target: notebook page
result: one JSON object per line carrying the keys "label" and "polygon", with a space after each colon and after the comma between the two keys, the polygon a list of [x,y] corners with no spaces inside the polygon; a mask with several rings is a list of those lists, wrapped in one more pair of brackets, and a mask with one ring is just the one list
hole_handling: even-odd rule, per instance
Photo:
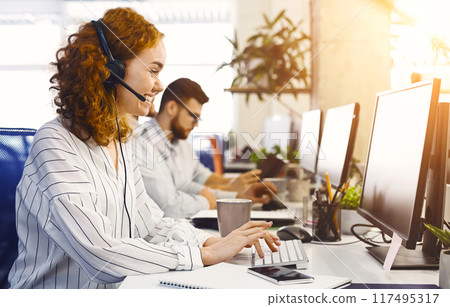
{"label": "notebook page", "polygon": [[164,286],[182,288],[213,289],[315,289],[336,288],[351,282],[350,278],[320,275],[312,275],[316,280],[312,283],[304,284],[282,285],[278,285],[251,274],[247,273],[247,267],[228,263],[222,263],[194,271],[182,272],[171,276],[171,272],[162,274],[159,279],[160,285]]}

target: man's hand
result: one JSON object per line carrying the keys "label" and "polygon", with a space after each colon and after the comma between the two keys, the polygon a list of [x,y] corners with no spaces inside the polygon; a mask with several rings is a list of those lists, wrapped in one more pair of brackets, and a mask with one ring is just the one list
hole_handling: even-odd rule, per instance
{"label": "man's hand", "polygon": [[251,185],[244,191],[237,194],[236,198],[251,199],[253,203],[262,203],[264,204],[270,201],[274,196],[274,194],[277,194],[277,190],[274,184],[270,182],[259,182]]}
{"label": "man's hand", "polygon": [[273,251],[277,251],[276,245],[277,246],[281,245],[280,240],[277,236],[266,231],[272,224],[272,222],[258,221],[250,221],[223,238],[209,238],[201,249],[201,255],[203,263],[206,266],[228,261],[245,247],[250,247],[254,244],[260,257],[264,257],[259,241],[259,239],[264,239],[269,247]]}
{"label": "man's hand", "polygon": [[207,188],[203,188],[201,192],[200,191],[200,195],[204,197],[208,200],[210,207],[210,209],[215,209],[216,207],[216,198],[214,194],[211,190]]}
{"label": "man's hand", "polygon": [[259,181],[259,177],[261,173],[261,170],[256,169],[244,173],[233,179],[227,184],[226,189],[232,191],[242,192],[246,190],[249,186],[250,185]]}

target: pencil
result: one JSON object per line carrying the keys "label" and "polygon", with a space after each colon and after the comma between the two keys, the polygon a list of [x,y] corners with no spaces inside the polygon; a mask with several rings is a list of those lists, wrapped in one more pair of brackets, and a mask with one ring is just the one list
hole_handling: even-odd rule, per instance
{"label": "pencil", "polygon": [[331,186],[328,173],[327,171],[325,175],[326,179],[327,187],[329,198],[329,203],[331,204],[333,200],[333,194],[332,196]]}
{"label": "pencil", "polygon": [[332,198],[333,201],[330,203],[333,204],[334,200],[338,199],[337,198],[337,197],[339,190],[342,194],[342,188],[343,182],[341,182],[337,188],[333,197]]}
{"label": "pencil", "polygon": [[342,204],[341,203],[346,194],[346,191],[343,192],[339,195],[338,204]]}
{"label": "pencil", "polygon": [[[338,197],[337,198],[337,203],[341,204],[340,203],[341,201],[346,192],[349,185],[349,180],[347,180],[346,184],[340,189],[340,193]],[[336,197],[337,196],[333,197],[336,198]]]}
{"label": "pencil", "polygon": [[345,184],[344,188],[341,189],[341,193],[344,191],[346,191],[349,185],[349,180],[347,180],[346,185]]}

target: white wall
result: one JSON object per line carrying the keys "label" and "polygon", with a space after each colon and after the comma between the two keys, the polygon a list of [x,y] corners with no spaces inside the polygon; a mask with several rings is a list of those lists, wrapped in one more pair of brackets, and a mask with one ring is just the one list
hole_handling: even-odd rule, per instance
{"label": "white wall", "polygon": [[[240,48],[244,47],[247,38],[254,34],[256,28],[264,24],[263,13],[267,15],[270,19],[274,18],[281,10],[286,9],[286,15],[296,23],[302,18],[305,32],[309,32],[309,1],[303,0],[299,1],[291,0],[247,0],[245,1],[235,1],[236,9],[236,19],[235,23],[237,31],[237,37]],[[277,102],[277,98],[270,95],[264,95],[264,101],[259,101],[256,95],[251,95],[248,103],[245,103],[245,94],[234,94],[233,98],[235,105],[235,113],[233,125],[233,130],[238,132],[237,143],[240,148],[246,145],[241,133],[249,133],[254,139],[263,129],[263,122],[265,117],[276,114],[289,114],[288,110]],[[279,98],[284,102],[300,113],[309,110],[310,106],[310,102],[309,95],[301,94],[296,99],[293,95],[285,94]]]}
{"label": "white wall", "polygon": [[368,0],[315,0],[313,12],[315,42],[313,54],[318,54],[314,61],[314,67],[313,76],[316,80],[313,95],[313,104],[319,106],[324,112],[329,108],[355,102],[360,102],[360,118],[354,152],[353,156],[365,162],[370,134],[376,93],[390,88],[390,70],[392,66],[392,61],[390,55],[390,28],[391,24],[390,15],[390,9],[381,1],[373,1],[367,6]]}

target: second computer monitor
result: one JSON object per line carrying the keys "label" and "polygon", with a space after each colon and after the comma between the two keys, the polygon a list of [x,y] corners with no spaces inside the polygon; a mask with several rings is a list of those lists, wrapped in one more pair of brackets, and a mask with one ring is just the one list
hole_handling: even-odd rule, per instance
{"label": "second computer monitor", "polygon": [[336,187],[348,178],[355,140],[357,127],[359,118],[359,103],[353,103],[346,105],[328,109],[326,116],[321,139],[317,167],[317,174],[323,179],[325,179],[325,174],[328,173],[331,185]]}
{"label": "second computer monitor", "polygon": [[263,146],[270,152],[274,146],[280,146],[284,150],[289,143],[291,130],[291,124],[292,120],[291,116],[287,115],[272,115],[274,116],[269,116],[264,119],[263,127],[263,131],[265,134],[263,141]]}
{"label": "second computer monitor", "polygon": [[316,172],[317,159],[319,151],[320,136],[321,116],[321,109],[304,112],[302,115],[302,120],[300,132],[300,140],[298,145],[300,156],[300,166],[308,172],[315,174]]}

